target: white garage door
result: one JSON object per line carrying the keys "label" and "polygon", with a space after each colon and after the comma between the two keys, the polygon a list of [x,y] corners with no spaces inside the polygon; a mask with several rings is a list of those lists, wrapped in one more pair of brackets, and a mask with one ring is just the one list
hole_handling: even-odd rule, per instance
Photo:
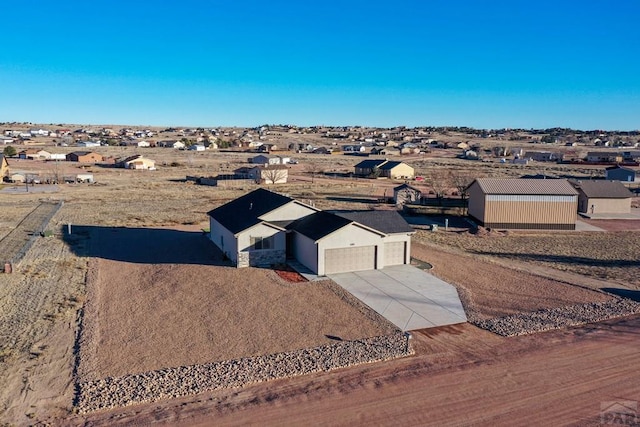
{"label": "white garage door", "polygon": [[405,242],[389,242],[384,244],[384,260],[385,266],[400,265],[405,263]]}
{"label": "white garage door", "polygon": [[325,274],[331,274],[345,272],[369,270],[375,269],[375,246],[368,246],[364,247],[355,247],[331,249],[325,250]]}

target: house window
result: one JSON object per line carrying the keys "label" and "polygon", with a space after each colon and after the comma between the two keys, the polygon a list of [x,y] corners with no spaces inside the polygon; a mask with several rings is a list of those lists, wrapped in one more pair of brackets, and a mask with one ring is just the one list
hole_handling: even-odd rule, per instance
{"label": "house window", "polygon": [[269,237],[256,237],[252,236],[250,239],[252,249],[257,250],[273,249],[273,236]]}

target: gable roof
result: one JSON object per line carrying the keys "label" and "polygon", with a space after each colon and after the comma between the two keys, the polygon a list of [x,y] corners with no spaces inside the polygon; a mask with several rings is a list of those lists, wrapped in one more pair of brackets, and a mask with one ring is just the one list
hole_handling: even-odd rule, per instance
{"label": "gable roof", "polygon": [[620,166],[621,165],[618,165],[614,166],[608,167],[604,170],[608,171],[617,170],[623,170],[623,171],[635,173],[636,172],[632,169]]}
{"label": "gable roof", "polygon": [[287,228],[295,231],[315,241],[320,239],[347,225],[351,224],[353,221],[343,217],[324,211],[320,211],[301,218],[290,224]]}
{"label": "gable roof", "polygon": [[380,168],[382,170],[390,170],[404,163],[400,161],[388,161],[381,165]]}
{"label": "gable roof", "polygon": [[367,211],[334,211],[336,215],[356,222],[376,230],[385,234],[404,233],[411,233],[415,231],[397,211],[389,210],[385,210],[375,211],[369,210]]}
{"label": "gable roof", "polygon": [[405,189],[410,189],[420,193],[422,192],[421,190],[408,184],[405,183],[393,188],[394,191],[399,191]]}
{"label": "gable roof", "polygon": [[371,160],[366,160],[362,161],[354,166],[356,168],[371,169],[375,167],[379,167],[388,161],[380,159],[375,160],[371,159],[370,159]]}
{"label": "gable roof", "polygon": [[208,212],[209,215],[227,229],[235,234],[261,222],[260,217],[268,213],[293,201],[291,198],[263,189],[257,189],[228,203]]}
{"label": "gable roof", "polygon": [[613,198],[617,199],[622,198],[629,198],[634,195],[623,185],[618,181],[608,181],[610,180],[594,181],[590,180],[588,181],[574,181],[573,184],[576,188],[590,198]]}
{"label": "gable roof", "polygon": [[501,195],[577,195],[577,192],[566,179],[507,179],[485,178],[477,178],[470,186],[477,183],[484,194]]}

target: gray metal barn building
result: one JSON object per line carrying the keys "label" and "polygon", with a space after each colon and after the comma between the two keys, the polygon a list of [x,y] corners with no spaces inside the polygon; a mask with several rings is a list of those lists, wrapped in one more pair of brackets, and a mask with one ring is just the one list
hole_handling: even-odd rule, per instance
{"label": "gray metal barn building", "polygon": [[559,230],[574,230],[576,224],[578,193],[566,179],[505,179],[481,178],[476,180],[468,187],[469,199],[468,213],[472,218],[485,227],[508,229],[536,229]]}

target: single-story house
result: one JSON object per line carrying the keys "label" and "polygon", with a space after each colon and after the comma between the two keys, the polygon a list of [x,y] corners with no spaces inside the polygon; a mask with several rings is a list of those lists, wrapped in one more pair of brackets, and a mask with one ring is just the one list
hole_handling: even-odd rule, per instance
{"label": "single-story house", "polygon": [[9,137],[0,137],[0,143],[2,143],[4,145],[10,144],[14,143],[14,139]]}
{"label": "single-story house", "polygon": [[19,152],[17,156],[21,159],[29,159],[31,160],[48,159],[51,157],[51,153],[44,150],[32,149],[27,149]]}
{"label": "single-story house", "polygon": [[24,183],[26,179],[25,174],[23,173],[12,173],[8,175],[7,180],[12,183]]}
{"label": "single-story house", "polygon": [[9,173],[9,167],[7,159],[3,154],[0,154],[0,178],[7,176]]}
{"label": "single-story house", "polygon": [[588,162],[601,163],[618,163],[623,161],[623,157],[620,153],[616,152],[588,152],[586,159]]}
{"label": "single-story house", "polygon": [[121,160],[116,163],[116,167],[120,167],[128,169],[145,170],[155,170],[155,161],[144,157],[143,155],[134,155]]}
{"label": "single-story house", "polygon": [[160,141],[156,144],[160,147],[169,148],[180,149],[184,149],[185,147],[185,143],[181,141],[173,140],[162,140],[164,141]]}
{"label": "single-story house", "polygon": [[606,176],[606,180],[611,180],[627,182],[634,182],[636,178],[636,171],[632,169],[617,165],[610,167],[606,168],[605,172]]}
{"label": "single-story house", "polygon": [[247,170],[247,175],[258,183],[267,184],[277,184],[286,183],[288,179],[288,166],[277,164],[267,164],[263,166],[256,166]]}
{"label": "single-story house", "polygon": [[351,152],[349,153],[358,152],[365,152],[367,148],[363,145],[345,145],[343,146],[342,147],[342,151],[345,152]]}
{"label": "single-story house", "polygon": [[392,179],[413,179],[415,175],[414,168],[410,166],[403,162],[395,161],[388,161],[380,166],[382,176]]}
{"label": "single-story house", "polygon": [[210,240],[238,267],[271,265],[285,262],[287,258],[296,260],[318,275],[323,275],[341,272],[383,268],[391,265],[406,264],[410,263],[410,241],[413,230],[396,211],[372,211],[324,212],[294,199],[263,189],[258,189],[209,212],[210,222]]}
{"label": "single-story house", "polygon": [[249,162],[254,164],[269,165],[276,165],[281,164],[281,158],[276,156],[270,156],[262,154],[251,158]]}
{"label": "single-story house", "polygon": [[141,140],[143,141],[138,141],[136,145],[138,146],[136,147],[146,148],[151,147],[151,143],[149,141]]}
{"label": "single-story house", "polygon": [[508,179],[480,178],[473,181],[467,189],[469,195],[468,210],[469,215],[477,222],[486,227],[505,229],[538,229],[561,230],[574,230],[576,222],[578,193],[566,179]]}
{"label": "single-story house", "polygon": [[600,180],[586,180],[584,181],[572,181],[572,184],[578,192],[578,212],[586,214],[629,214],[631,207],[631,199],[633,195],[620,181]]}
{"label": "single-story house", "polygon": [[66,155],[62,153],[51,153],[47,160],[66,160]]}
{"label": "single-story house", "polygon": [[365,160],[359,163],[354,166],[354,174],[358,176],[365,176],[386,177],[392,179],[413,179],[415,174],[414,168],[400,161],[392,161],[380,159],[374,160]]}
{"label": "single-story house", "polygon": [[103,156],[94,152],[79,151],[73,152],[66,155],[66,160],[75,162],[84,163],[94,163],[103,161]]}
{"label": "single-story house", "polygon": [[191,145],[188,149],[188,150],[195,151],[205,151],[206,149],[205,145],[197,144],[195,145]]}
{"label": "single-story house", "polygon": [[422,192],[418,189],[414,187],[407,184],[403,184],[398,186],[393,189],[393,200],[396,205],[403,205],[407,203],[411,203],[416,202],[420,200],[422,196]]}
{"label": "single-story house", "polygon": [[557,153],[548,151],[526,151],[522,157],[526,159],[530,159],[534,161],[541,162],[548,162],[561,161],[563,157],[561,153]]}
{"label": "single-story house", "polygon": [[80,147],[89,148],[100,147],[100,145],[101,145],[99,141],[78,141],[76,144],[76,146]]}

